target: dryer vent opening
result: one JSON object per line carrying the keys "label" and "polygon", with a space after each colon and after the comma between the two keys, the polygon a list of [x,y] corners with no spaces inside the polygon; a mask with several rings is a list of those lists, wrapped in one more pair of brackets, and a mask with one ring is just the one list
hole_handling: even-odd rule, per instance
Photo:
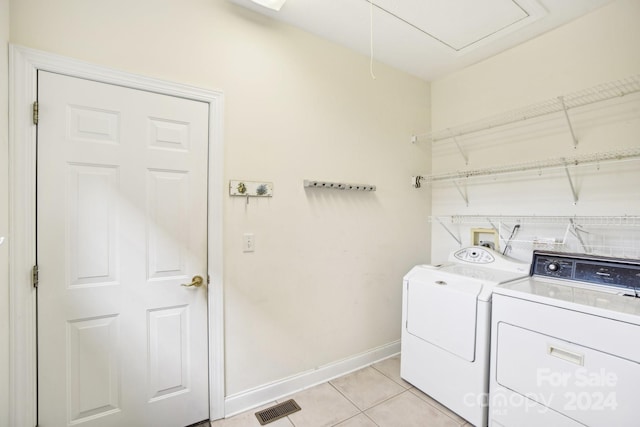
{"label": "dryer vent opening", "polygon": [[300,406],[292,399],[281,403],[256,413],[255,414],[260,424],[261,425],[265,425],[294,413],[301,410]]}

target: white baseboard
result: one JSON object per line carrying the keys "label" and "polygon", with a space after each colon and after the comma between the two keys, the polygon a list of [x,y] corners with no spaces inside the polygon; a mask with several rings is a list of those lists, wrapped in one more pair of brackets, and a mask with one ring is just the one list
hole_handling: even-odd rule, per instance
{"label": "white baseboard", "polygon": [[357,355],[313,369],[309,371],[238,393],[225,397],[225,417],[229,417],[253,408],[272,402],[283,397],[303,390],[360,369],[387,358],[394,356],[400,352],[400,341],[398,340]]}

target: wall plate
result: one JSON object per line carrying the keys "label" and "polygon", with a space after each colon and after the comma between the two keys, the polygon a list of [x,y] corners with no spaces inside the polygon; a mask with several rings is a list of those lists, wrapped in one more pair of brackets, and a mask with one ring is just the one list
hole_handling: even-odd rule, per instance
{"label": "wall plate", "polygon": [[471,228],[471,244],[475,246],[482,246],[490,248],[496,251],[500,250],[499,249],[499,238],[498,234],[496,230],[492,228]]}

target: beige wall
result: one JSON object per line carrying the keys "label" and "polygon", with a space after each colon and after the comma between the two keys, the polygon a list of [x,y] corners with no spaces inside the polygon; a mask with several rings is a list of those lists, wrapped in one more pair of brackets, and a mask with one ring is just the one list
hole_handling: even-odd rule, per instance
{"label": "beige wall", "polygon": [[[9,29],[9,0],[0,0],[0,237],[8,235],[8,108],[8,53]],[[8,344],[8,336],[9,318],[8,295],[8,241],[0,246],[0,427],[8,425]]]}
{"label": "beige wall", "polygon": [[[618,0],[564,26],[485,61],[452,74],[432,83],[432,126],[434,130],[444,129],[597,85],[640,73],[640,0]],[[504,215],[640,215],[639,161],[627,163],[603,164],[599,170],[595,167],[571,169],[580,201],[574,206],[568,181],[563,170],[505,176],[496,179],[470,180],[462,183],[467,189],[470,204],[467,208],[452,183],[433,185],[433,215],[463,214]],[[628,97],[569,111],[580,144],[574,149],[564,117],[560,114],[458,139],[470,158],[469,166],[465,166],[452,141],[433,145],[433,172],[440,173],[468,168],[475,169],[566,156],[584,155],[618,149],[640,147],[640,93]],[[458,244],[436,223],[432,235],[432,255],[434,262],[442,259]],[[617,244],[634,249],[627,254],[640,256],[640,237],[637,228],[617,237]],[[523,226],[519,232],[523,238],[529,235],[562,237],[565,231],[564,225],[553,230],[537,230]],[[592,230],[608,246],[617,230]],[[464,227],[460,231],[464,245],[470,241],[470,234]],[[524,243],[518,246],[523,259],[531,256]]]}
{"label": "beige wall", "polygon": [[[430,213],[429,192],[416,192],[409,184],[409,177],[425,170],[430,162],[430,147],[409,144],[410,135],[429,130],[430,84],[377,63],[375,80],[370,79],[367,58],[288,26],[281,25],[223,0],[150,0],[94,2],[71,0],[15,0],[11,2],[11,42],[131,72],[225,92],[225,179],[260,180],[274,182],[274,198],[267,200],[224,199],[226,362],[227,395],[233,394],[346,358],[400,339],[401,277],[415,264],[429,260],[429,231],[425,219]],[[375,193],[303,189],[304,178],[378,185]],[[255,233],[256,252],[243,254],[240,243],[244,232]]]}

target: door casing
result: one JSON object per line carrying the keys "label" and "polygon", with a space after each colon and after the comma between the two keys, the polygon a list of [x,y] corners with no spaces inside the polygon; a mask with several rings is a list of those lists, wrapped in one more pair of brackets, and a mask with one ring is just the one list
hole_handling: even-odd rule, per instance
{"label": "door casing", "polygon": [[224,98],[221,92],[131,74],[20,46],[9,45],[9,177],[10,181],[9,200],[9,319],[10,323],[9,352],[9,424],[19,426],[35,426],[37,422],[37,367],[36,292],[32,285],[31,271],[36,262],[36,147],[37,128],[33,123],[32,106],[37,97],[37,71],[43,70],[125,87],[201,101],[209,104],[208,243],[208,269],[210,276],[208,295],[209,331],[209,402],[211,419],[224,418],[224,344],[223,289],[223,170],[223,118]]}

